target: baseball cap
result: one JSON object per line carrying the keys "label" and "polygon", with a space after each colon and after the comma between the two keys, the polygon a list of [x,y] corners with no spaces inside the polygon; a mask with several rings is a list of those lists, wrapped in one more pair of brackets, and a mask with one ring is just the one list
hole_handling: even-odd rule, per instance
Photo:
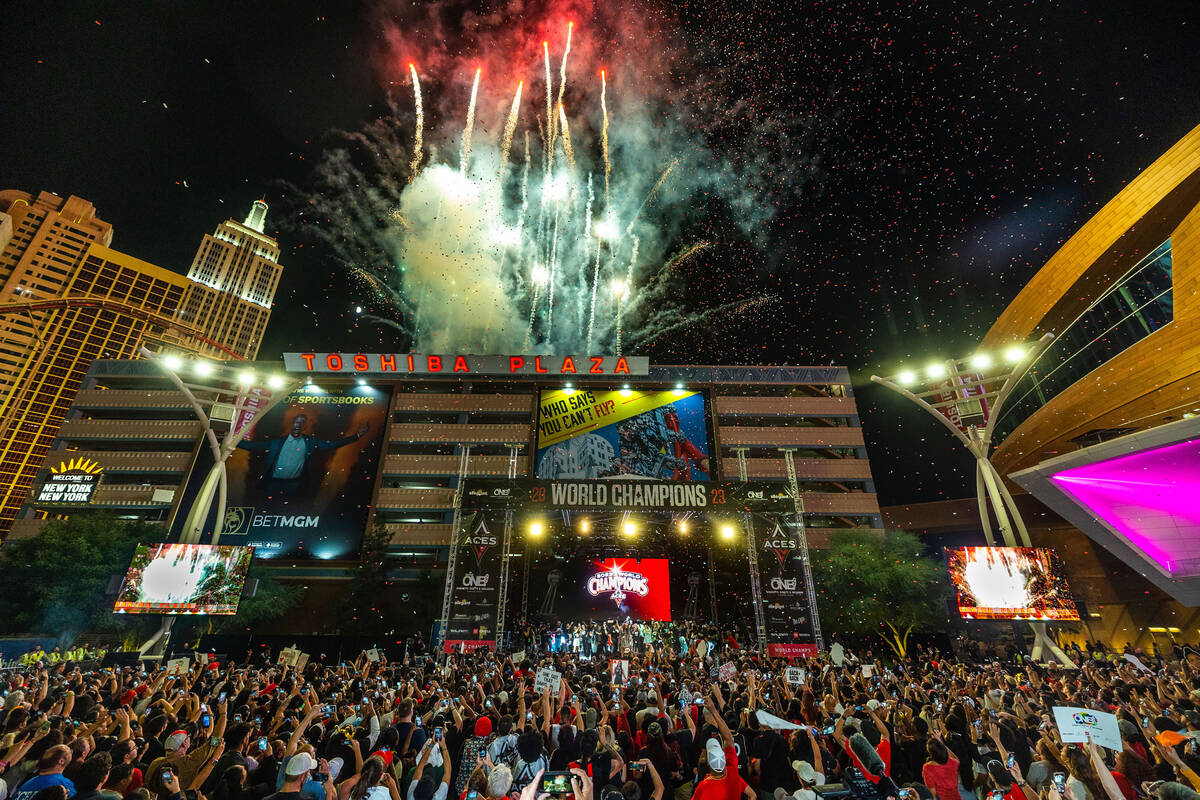
{"label": "baseball cap", "polygon": [[723,750],[719,742],[714,739],[710,739],[706,746],[706,756],[708,765],[713,771],[717,772],[724,771],[726,764],[726,758]]}
{"label": "baseball cap", "polygon": [[792,762],[793,769],[804,782],[811,784],[815,782],[816,774],[814,767],[808,761],[797,760]]}
{"label": "baseball cap", "polygon": [[169,751],[177,750],[189,739],[189,734],[183,730],[175,730],[167,739],[165,743],[165,749]]}
{"label": "baseball cap", "polygon": [[317,765],[312,756],[306,752],[300,752],[293,756],[287,763],[285,770],[285,775],[289,777],[296,777],[304,774],[314,769]]}

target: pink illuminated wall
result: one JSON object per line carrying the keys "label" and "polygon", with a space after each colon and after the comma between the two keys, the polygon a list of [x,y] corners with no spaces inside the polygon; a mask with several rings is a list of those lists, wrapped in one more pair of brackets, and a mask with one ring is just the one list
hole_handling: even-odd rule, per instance
{"label": "pink illuminated wall", "polygon": [[1200,440],[1193,440],[1064,470],[1050,477],[1056,486],[1099,518],[1162,569],[1178,577],[1200,575]]}

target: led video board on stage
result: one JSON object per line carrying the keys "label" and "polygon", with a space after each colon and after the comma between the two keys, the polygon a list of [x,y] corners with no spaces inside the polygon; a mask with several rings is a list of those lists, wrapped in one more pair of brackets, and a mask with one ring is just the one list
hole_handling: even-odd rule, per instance
{"label": "led video board on stage", "polygon": [[949,573],[957,594],[959,613],[964,619],[1047,620],[1076,621],[1080,618],[1069,590],[1062,566],[1050,548],[982,547],[948,548]]}
{"label": "led video board on stage", "polygon": [[254,548],[233,546],[192,545],[161,543],[139,545],[122,584],[114,609],[115,613],[142,613],[224,615],[236,614]]}
{"label": "led video board on stage", "polygon": [[714,470],[707,403],[703,393],[685,391],[585,390],[544,390],[539,397],[536,477],[543,479],[641,479],[675,481],[712,480]]}
{"label": "led video board on stage", "polygon": [[581,559],[577,567],[579,577],[576,595],[579,606],[576,614],[586,619],[629,618],[640,620],[671,621],[669,560],[665,558],[646,558],[622,557],[599,560]]}
{"label": "led video board on stage", "polygon": [[223,537],[245,536],[234,541],[255,547],[258,557],[314,557],[326,559],[347,557],[358,550],[365,527],[378,467],[379,455],[385,432],[390,395],[367,386],[348,387],[327,391],[314,385],[300,388],[263,416],[227,462],[229,492]]}

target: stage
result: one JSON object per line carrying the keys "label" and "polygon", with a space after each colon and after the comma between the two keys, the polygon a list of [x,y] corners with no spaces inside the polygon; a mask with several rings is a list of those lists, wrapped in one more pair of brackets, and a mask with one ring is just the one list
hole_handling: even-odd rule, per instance
{"label": "stage", "polygon": [[785,485],[763,483],[505,479],[466,479],[445,586],[441,638],[445,651],[485,648],[506,649],[507,621],[517,619],[553,625],[611,620],[721,622],[755,631],[763,652],[778,658],[813,654],[821,643],[801,518]]}

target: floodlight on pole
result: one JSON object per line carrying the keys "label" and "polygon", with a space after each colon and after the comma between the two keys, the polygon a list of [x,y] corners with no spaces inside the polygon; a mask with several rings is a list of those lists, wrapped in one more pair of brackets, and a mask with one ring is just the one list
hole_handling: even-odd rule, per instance
{"label": "floodlight on pole", "polygon": [[[890,377],[871,376],[871,380],[911,400],[938,420],[975,457],[977,501],[984,534],[988,545],[995,545],[990,516],[994,516],[1004,545],[1017,547],[1017,535],[1025,547],[1031,546],[1028,532],[1011,495],[1003,483],[1003,479],[990,460],[992,437],[1004,403],[1031,367],[1054,340],[1054,335],[1048,333],[1032,344],[1012,343],[1003,350],[1003,365],[996,365],[988,354],[977,353],[970,357],[933,363],[924,370],[925,382],[920,386],[912,370],[906,369]],[[1045,623],[1031,623],[1035,634],[1033,656],[1038,659],[1044,646],[1066,665],[1071,661],[1045,634]]]}
{"label": "floodlight on pole", "polygon": [[[268,388],[254,388],[254,373],[234,363],[195,360],[190,366],[177,354],[159,355],[142,346],[140,355],[158,368],[191,405],[212,455],[213,463],[192,500],[180,532],[180,544],[197,544],[202,537],[204,526],[216,507],[210,544],[218,544],[226,520],[227,482],[227,460],[256,422],[281,402],[298,385],[297,381],[277,375],[268,380]],[[144,655],[169,633],[174,616],[166,615],[158,631],[142,644],[139,650]]]}

